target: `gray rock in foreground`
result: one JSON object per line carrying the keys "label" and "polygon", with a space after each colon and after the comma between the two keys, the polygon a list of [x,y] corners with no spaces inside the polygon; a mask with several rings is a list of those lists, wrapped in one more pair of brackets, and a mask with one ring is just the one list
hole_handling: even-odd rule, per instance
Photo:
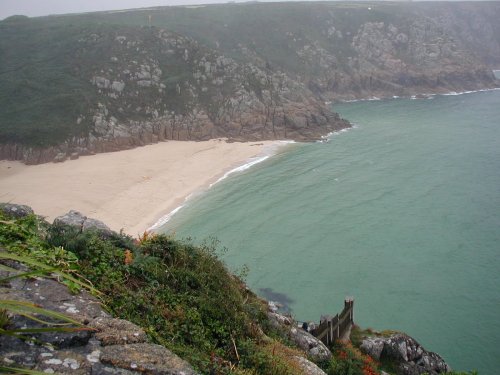
{"label": "gray rock in foreground", "polygon": [[122,346],[114,345],[103,348],[100,359],[102,363],[125,369],[132,371],[137,371],[141,373],[156,374],[183,375],[193,375],[196,373],[190,367],[188,363],[177,356],[162,346],[153,344],[139,343]]}
{"label": "gray rock in foreground", "polygon": [[311,375],[326,375],[326,373],[320,368],[317,365],[310,361],[305,358],[298,356],[297,356],[293,358],[297,361],[301,368],[304,374]]}
{"label": "gray rock in foreground", "polygon": [[75,210],[72,210],[67,213],[54,219],[53,225],[58,226],[68,226],[76,229],[80,233],[85,231],[92,230],[99,232],[105,235],[110,235],[114,232],[102,222],[98,220],[90,218]]}
{"label": "gray rock in foreground", "polygon": [[395,334],[389,337],[370,337],[363,339],[361,346],[361,350],[372,357],[377,360],[386,359],[399,363],[399,373],[406,375],[420,375],[426,373],[430,375],[442,374],[451,371],[450,367],[438,354],[425,350],[416,340],[409,336],[401,333]]}
{"label": "gray rock in foreground", "polygon": [[305,351],[309,357],[316,361],[322,361],[329,360],[332,355],[331,351],[318,339],[309,333],[298,327],[296,325],[292,318],[270,311],[268,313],[268,317],[272,326],[297,345],[301,349]]}
{"label": "gray rock in foreground", "polygon": [[[99,301],[85,291],[73,296],[65,286],[52,279],[42,278],[24,280],[14,279],[0,287],[0,299],[23,301],[35,303],[43,308],[65,314],[87,326],[89,330],[73,332],[49,332],[29,334],[45,345],[28,344],[16,338],[0,334],[0,365],[14,367],[22,367],[52,374],[75,374],[79,375],[102,374],[142,374],[191,375],[196,373],[189,364],[165,348],[158,345],[148,343],[145,332],[139,327],[129,321],[113,318],[103,310]],[[13,329],[30,328],[41,328],[40,324],[14,314],[10,320],[8,328]],[[0,270],[0,277],[8,276],[8,272]]]}
{"label": "gray rock in foreground", "polygon": [[24,217],[30,215],[34,213],[31,207],[25,205],[6,203],[0,203],[0,211],[4,212],[7,216],[18,218]]}

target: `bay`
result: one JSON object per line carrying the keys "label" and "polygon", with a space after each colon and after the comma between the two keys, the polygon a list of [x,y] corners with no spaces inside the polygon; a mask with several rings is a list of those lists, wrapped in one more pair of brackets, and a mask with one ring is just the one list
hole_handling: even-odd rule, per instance
{"label": "bay", "polygon": [[180,237],[194,237],[198,242],[210,236],[216,236],[227,249],[223,259],[234,270],[246,264],[250,270],[247,281],[251,288],[265,297],[282,300],[298,320],[318,320],[320,315],[340,312],[345,295],[355,297],[355,322],[363,327],[401,330],[413,336],[428,349],[439,353],[457,370],[478,369],[482,375],[496,375],[500,362],[500,90],[415,100],[405,99],[355,102],[335,105],[333,109],[355,124],[354,128],[331,136],[327,142],[291,145],[277,155],[243,173],[230,177],[189,202],[162,230]]}

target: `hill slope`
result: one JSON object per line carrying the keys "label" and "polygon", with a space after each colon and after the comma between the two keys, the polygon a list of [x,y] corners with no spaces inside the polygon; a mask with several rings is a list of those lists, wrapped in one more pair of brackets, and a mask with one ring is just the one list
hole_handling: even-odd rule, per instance
{"label": "hill slope", "polygon": [[36,18],[10,17],[0,23],[0,158],[18,159],[33,163],[64,159],[65,155],[119,150],[165,139],[198,140],[221,137],[237,140],[281,139],[311,140],[348,125],[323,103],[328,100],[466,90],[494,87],[496,83],[490,68],[500,65],[500,3],[384,3],[304,3],[230,4],[193,7],[171,7]]}

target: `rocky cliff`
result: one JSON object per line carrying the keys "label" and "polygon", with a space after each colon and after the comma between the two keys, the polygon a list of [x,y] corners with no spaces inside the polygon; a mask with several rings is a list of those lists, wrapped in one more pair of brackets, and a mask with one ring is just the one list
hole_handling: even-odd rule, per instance
{"label": "rocky cliff", "polygon": [[[78,374],[144,374],[187,375],[200,373],[213,374],[288,374],[325,374],[312,360],[325,362],[331,358],[331,352],[307,332],[288,334],[291,328],[268,320],[277,315],[269,310],[266,302],[257,298],[236,276],[232,275],[207,247],[197,248],[160,236],[146,234],[138,241],[113,232],[103,223],[73,211],[57,218],[52,225],[35,216],[29,206],[0,203],[0,370],[4,373],[37,373]],[[71,238],[65,245],[77,251],[78,255],[51,243]],[[76,283],[68,283],[69,272],[78,277],[84,289],[75,288]],[[147,242],[153,246],[143,252],[137,248]],[[283,328],[282,339],[276,336]]]}
{"label": "rocky cliff", "polygon": [[490,68],[500,66],[500,4],[492,2],[456,3],[427,3],[355,3],[231,4],[194,7],[174,7],[37,18],[15,16],[0,22],[0,158],[22,160],[28,163],[39,163],[98,152],[113,151],[165,140],[200,140],[222,137],[237,141],[271,139],[313,140],[349,125],[331,110],[325,101],[373,97],[385,97],[491,88],[498,85]]}
{"label": "rocky cliff", "polygon": [[[215,374],[338,375],[347,373],[412,375],[449,373],[451,369],[439,355],[426,350],[412,338],[400,333],[384,334],[352,327],[352,344],[348,342],[349,335],[328,347],[298,324],[290,315],[282,315],[277,304],[259,299],[237,278],[229,273],[212,254],[168,239],[145,235],[141,239],[143,250],[134,249],[131,240],[111,231],[104,223],[73,211],[56,219],[52,225],[35,216],[29,206],[0,203],[0,370],[7,373],[29,373],[12,368],[21,368],[60,374],[169,374],[184,375],[200,373]],[[88,283],[92,280],[94,288],[79,290],[65,279],[68,271]],[[52,245],[63,240],[75,253]],[[74,324],[61,326],[61,315],[70,318]],[[48,272],[40,272],[48,265]]]}

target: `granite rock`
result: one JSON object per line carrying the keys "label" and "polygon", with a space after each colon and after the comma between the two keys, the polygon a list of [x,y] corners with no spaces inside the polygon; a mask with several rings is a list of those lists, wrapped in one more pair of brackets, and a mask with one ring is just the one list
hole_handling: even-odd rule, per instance
{"label": "granite rock", "polygon": [[0,203],[0,211],[1,211],[8,216],[16,218],[19,218],[24,217],[30,215],[34,213],[31,207],[24,205],[15,204],[7,203]]}
{"label": "granite rock", "polygon": [[291,317],[274,312],[268,311],[269,324],[284,336],[292,341],[311,358],[316,361],[324,361],[330,359],[332,355],[331,351],[318,339],[303,329],[298,327],[295,321]]}
{"label": "granite rock", "polygon": [[451,371],[450,367],[438,354],[425,350],[415,339],[405,334],[400,333],[394,334],[389,337],[368,337],[362,340],[361,349],[367,354],[378,360],[385,359],[397,363],[399,373],[403,375],[420,375],[424,374],[435,375],[445,373]]}
{"label": "granite rock", "polygon": [[70,210],[69,212],[64,215],[58,217],[54,219],[53,225],[56,226],[63,227],[65,226],[74,228],[80,233],[91,230],[96,231],[102,234],[106,235],[110,235],[114,232],[101,221],[95,219],[89,218],[79,212],[74,210]]}
{"label": "granite rock", "polygon": [[[110,317],[102,308],[99,300],[84,291],[74,295],[69,292],[67,287],[50,278],[37,278],[24,280],[12,279],[0,287],[0,299],[23,301],[34,303],[45,309],[63,313],[84,325],[88,329],[71,332],[45,332],[28,335],[43,345],[29,343],[7,335],[0,335],[0,365],[22,367],[47,373],[87,375],[96,374],[161,374],[190,375],[196,373],[189,364],[162,346],[147,343],[147,338],[143,330],[131,322]],[[41,324],[18,315],[12,315],[9,321],[9,328],[43,328]],[[9,275],[8,271],[0,271],[0,277]]]}

